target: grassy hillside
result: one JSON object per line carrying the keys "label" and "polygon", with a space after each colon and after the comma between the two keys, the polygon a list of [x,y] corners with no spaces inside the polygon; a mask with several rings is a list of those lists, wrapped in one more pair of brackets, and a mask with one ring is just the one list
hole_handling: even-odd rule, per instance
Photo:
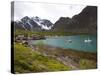
{"label": "grassy hillside", "polygon": [[48,71],[46,72],[51,71],[60,71],[67,70],[71,70],[71,68],[67,66],[66,66],[60,62],[56,60],[53,58],[44,56],[38,52],[36,51],[32,51],[31,48],[25,46],[20,44],[15,43],[14,46],[14,64],[15,72],[17,73],[21,73],[36,72],[42,72],[46,71],[44,72]]}
{"label": "grassy hillside", "polygon": [[[38,46],[37,44],[35,50],[36,48],[38,52],[39,50],[39,52],[44,53],[49,56],[57,58],[61,58],[62,61],[63,59],[63,63],[65,61],[67,65],[69,61],[69,64],[70,62],[69,66],[74,65],[72,66],[78,67],[76,68],[81,70],[82,69],[95,69],[97,66],[97,53],[83,52],[70,49],[65,49],[59,48],[55,47],[57,48],[53,47],[44,45],[41,44],[43,43],[39,43]],[[71,68],[75,70],[75,68],[71,67]]]}

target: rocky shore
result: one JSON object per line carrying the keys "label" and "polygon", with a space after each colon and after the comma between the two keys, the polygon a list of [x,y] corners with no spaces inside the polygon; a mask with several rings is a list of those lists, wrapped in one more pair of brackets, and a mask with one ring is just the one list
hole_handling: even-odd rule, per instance
{"label": "rocky shore", "polygon": [[28,41],[31,40],[36,40],[47,39],[43,36],[42,36],[34,34],[35,35],[28,36],[22,35],[18,35],[14,37],[14,42],[22,43],[23,44],[27,44],[28,46]]}
{"label": "rocky shore", "polygon": [[84,52],[74,50],[70,49],[64,49],[56,47],[49,46],[45,45],[39,45],[41,46],[37,45],[33,45],[33,47],[31,44],[30,48],[31,46],[32,50],[40,52],[42,55],[50,57],[55,59],[59,61],[64,64],[64,65],[69,66],[73,69],[71,70],[85,69],[90,69],[94,68],[92,69],[96,68],[97,64],[96,61],[97,63],[97,54],[96,53]]}

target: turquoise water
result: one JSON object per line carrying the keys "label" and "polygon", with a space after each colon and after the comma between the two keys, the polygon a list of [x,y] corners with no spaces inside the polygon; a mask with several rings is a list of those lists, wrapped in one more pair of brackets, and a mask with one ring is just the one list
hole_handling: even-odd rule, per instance
{"label": "turquoise water", "polygon": [[48,38],[45,40],[36,40],[31,42],[34,44],[41,44],[48,45],[56,47],[58,47],[66,49],[72,49],[81,51],[92,52],[96,52],[97,50],[97,39],[96,35],[78,35],[74,36],[66,36],[52,37]]}

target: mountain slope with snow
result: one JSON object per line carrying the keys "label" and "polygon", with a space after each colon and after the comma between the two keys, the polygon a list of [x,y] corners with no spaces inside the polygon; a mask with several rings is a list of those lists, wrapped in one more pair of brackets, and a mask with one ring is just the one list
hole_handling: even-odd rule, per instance
{"label": "mountain slope with snow", "polygon": [[18,21],[15,21],[14,23],[14,27],[17,28],[28,30],[35,31],[33,30],[37,31],[46,30],[50,30],[53,26],[53,22],[52,24],[49,20],[45,19],[42,19],[36,16],[37,17],[31,17],[31,18],[27,16],[24,17]]}

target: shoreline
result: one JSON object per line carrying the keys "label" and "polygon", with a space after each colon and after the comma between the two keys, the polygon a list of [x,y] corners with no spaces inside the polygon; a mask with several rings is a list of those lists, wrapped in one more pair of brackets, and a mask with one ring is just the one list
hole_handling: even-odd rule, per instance
{"label": "shoreline", "polygon": [[[53,58],[59,61],[65,65],[68,66],[68,65],[72,67],[72,69],[77,70],[78,69],[82,69],[84,68],[80,68],[80,63],[84,61],[85,62],[89,64],[90,62],[91,65],[87,68],[93,68],[91,67],[96,68],[97,66],[97,53],[83,52],[79,51],[75,51],[71,49],[65,49],[54,47],[44,45],[40,46],[34,45],[34,49],[33,50],[41,53],[42,55]],[[85,69],[87,69],[86,67]],[[94,64],[91,64],[92,63]]]}
{"label": "shoreline", "polygon": [[[73,52],[77,54],[77,53],[83,53],[83,54],[94,54],[94,55],[97,55],[97,52],[85,52],[85,51],[79,51],[79,50],[75,50],[75,49],[64,49],[64,48],[60,48],[60,47],[54,47],[54,46],[50,46],[50,45],[40,45],[40,46],[37,45],[31,45],[31,47],[33,46],[33,47],[36,47],[37,48],[37,47],[40,47],[43,48],[45,50],[49,51],[50,50],[50,51],[53,51],[53,50],[58,50],[58,51],[61,50],[65,52]],[[48,49],[48,50],[47,49]],[[50,49],[51,49],[51,50]]]}
{"label": "shoreline", "polygon": [[[76,52],[89,53],[91,53],[96,54],[97,52],[97,50],[93,51],[87,51],[75,49],[67,48],[63,48],[54,46],[42,44],[39,45],[44,46],[50,48],[54,48],[66,50],[70,50]],[[29,42],[28,41],[29,45],[34,46],[38,46],[38,44],[34,44],[30,43],[30,41]],[[35,41],[33,40],[31,40],[31,41]]]}

